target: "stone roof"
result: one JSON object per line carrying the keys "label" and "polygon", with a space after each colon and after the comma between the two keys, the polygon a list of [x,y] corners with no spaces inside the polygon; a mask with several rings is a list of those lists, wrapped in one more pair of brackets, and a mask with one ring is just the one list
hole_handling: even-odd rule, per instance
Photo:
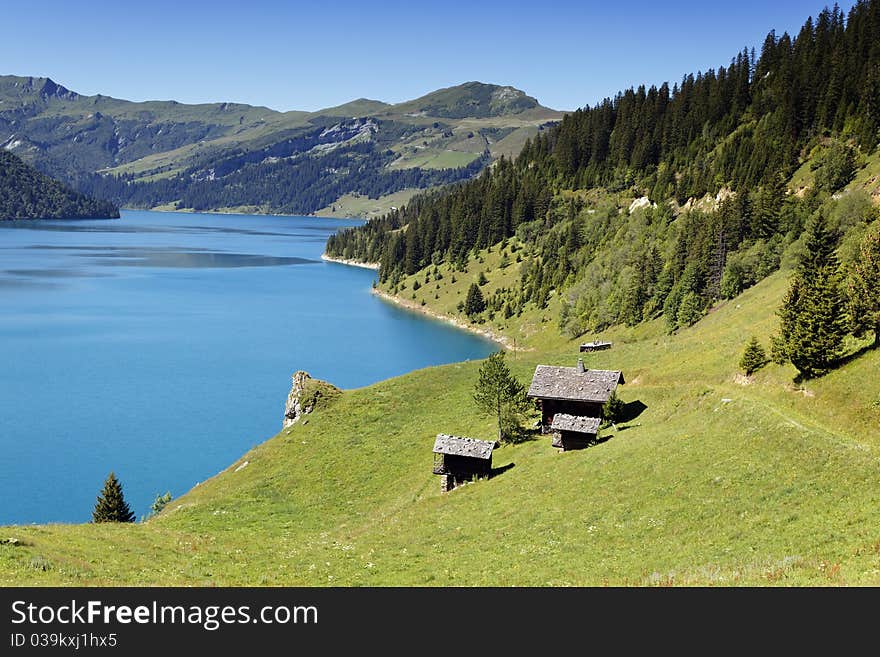
{"label": "stone roof", "polygon": [[438,434],[434,445],[433,452],[438,453],[476,458],[485,460],[491,458],[492,452],[495,446],[494,442],[475,439],[471,438],[454,436],[445,434]]}
{"label": "stone roof", "polygon": [[599,418],[576,416],[562,413],[558,413],[554,415],[550,428],[557,431],[566,431],[593,435],[597,434],[601,421]]}
{"label": "stone roof", "polygon": [[597,370],[588,370],[581,371],[579,367],[562,367],[543,365],[537,365],[528,393],[528,397],[605,403],[616,389],[619,383],[625,383],[621,371]]}

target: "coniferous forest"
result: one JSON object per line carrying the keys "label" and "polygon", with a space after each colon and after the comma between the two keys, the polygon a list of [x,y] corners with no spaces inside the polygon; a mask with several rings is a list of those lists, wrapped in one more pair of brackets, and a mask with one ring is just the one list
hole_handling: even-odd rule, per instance
{"label": "coniferous forest", "polygon": [[39,172],[8,151],[0,149],[0,220],[63,218],[119,218],[118,210],[112,203],[92,199],[72,190],[61,183]]}
{"label": "coniferous forest", "polygon": [[[77,188],[98,198],[108,198],[127,206],[146,207],[167,203],[197,211],[209,211],[219,207],[261,206],[270,208],[276,213],[309,214],[331,204],[343,194],[356,193],[375,198],[407,188],[424,188],[451,183],[470,178],[488,163],[488,157],[484,155],[466,166],[457,168],[429,169],[415,168],[390,170],[385,167],[393,158],[392,153],[377,150],[374,144],[367,142],[339,148],[323,155],[299,154],[272,162],[249,162],[246,155],[239,155],[220,162],[213,169],[217,177],[198,177],[197,169],[190,169],[179,175],[147,182],[135,182],[131,175],[107,176],[96,174],[80,174],[75,180]],[[328,175],[328,170],[335,171],[335,175]]]}
{"label": "coniferous forest", "polygon": [[[867,193],[852,193],[840,198],[839,191],[853,179],[859,166],[877,150],[880,126],[880,0],[862,0],[846,15],[836,6],[807,21],[796,35],[769,33],[760,48],[744,48],[723,67],[685,76],[679,83],[630,89],[566,116],[560,124],[531,140],[514,160],[502,159],[475,179],[446,190],[417,196],[404,208],[332,237],[327,246],[328,255],[380,263],[380,279],[393,293],[402,277],[439,262],[463,263],[474,251],[510,241],[518,250],[519,285],[486,299],[487,308],[518,314],[529,303],[545,308],[552,295],[562,295],[559,328],[571,337],[619,323],[633,324],[663,315],[671,331],[694,324],[715,300],[734,297],[786,263],[795,266],[806,247],[805,229],[819,220],[832,247],[841,246],[843,269],[854,267],[859,241],[877,214]],[[812,183],[797,189],[792,178],[805,168]]]}

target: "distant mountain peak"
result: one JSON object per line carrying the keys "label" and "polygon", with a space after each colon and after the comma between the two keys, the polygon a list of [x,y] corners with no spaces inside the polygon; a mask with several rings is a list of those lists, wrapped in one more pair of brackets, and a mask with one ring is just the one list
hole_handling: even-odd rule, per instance
{"label": "distant mountain peak", "polygon": [[317,115],[323,115],[352,117],[357,116],[362,117],[374,115],[384,112],[391,106],[387,103],[372,99],[362,97],[348,102],[338,106],[326,108],[313,113]]}
{"label": "distant mountain peak", "polygon": [[0,99],[12,99],[23,96],[38,96],[43,100],[48,100],[54,98],[73,101],[82,97],[78,94],[66,88],[47,77],[25,77],[6,75],[8,76],[0,76]]}
{"label": "distant mountain peak", "polygon": [[64,100],[76,100],[80,95],[68,89],[63,86],[56,83],[50,78],[47,77],[39,91],[39,95],[44,99],[48,99],[53,97]]}
{"label": "distant mountain peak", "polygon": [[518,114],[527,110],[541,107],[538,101],[524,92],[509,85],[504,86],[474,81],[470,81],[462,84],[437,90],[419,98],[396,105],[395,109],[404,113],[445,118],[482,118]]}

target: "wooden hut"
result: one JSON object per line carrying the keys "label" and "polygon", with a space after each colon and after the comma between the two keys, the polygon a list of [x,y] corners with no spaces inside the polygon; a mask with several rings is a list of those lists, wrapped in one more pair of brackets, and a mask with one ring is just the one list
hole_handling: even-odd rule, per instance
{"label": "wooden hut", "polygon": [[586,448],[597,441],[599,428],[601,422],[600,418],[578,416],[562,413],[556,413],[549,428],[553,431],[552,447],[560,447],[562,451]]}
{"label": "wooden hut", "polygon": [[562,367],[543,365],[537,365],[527,396],[537,401],[542,413],[541,421],[544,432],[549,431],[555,415],[559,413],[590,418],[602,418],[604,405],[615,392],[618,385],[625,383],[623,375],[620,371],[586,369],[579,358],[577,367]]}
{"label": "wooden hut", "polygon": [[495,446],[494,442],[442,434],[438,434],[433,448],[434,458],[433,474],[441,475],[441,489],[445,492],[451,490],[460,483],[469,481],[475,477],[490,476],[492,464],[492,453]]}
{"label": "wooden hut", "polygon": [[580,352],[590,352],[609,349],[611,348],[613,343],[609,341],[591,341],[593,342],[583,343],[580,346]]}

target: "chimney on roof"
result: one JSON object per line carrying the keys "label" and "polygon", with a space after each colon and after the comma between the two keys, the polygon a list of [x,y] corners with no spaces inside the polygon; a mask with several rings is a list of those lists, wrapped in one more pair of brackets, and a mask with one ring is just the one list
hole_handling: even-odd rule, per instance
{"label": "chimney on roof", "polygon": [[577,367],[578,373],[582,374],[586,371],[583,360],[579,358],[577,362]]}

